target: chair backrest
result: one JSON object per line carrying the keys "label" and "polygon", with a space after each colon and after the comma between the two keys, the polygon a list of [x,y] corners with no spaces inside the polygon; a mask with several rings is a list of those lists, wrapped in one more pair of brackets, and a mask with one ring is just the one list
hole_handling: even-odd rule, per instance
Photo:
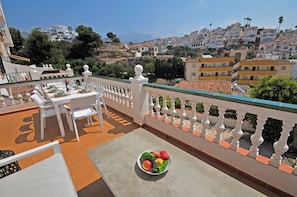
{"label": "chair backrest", "polygon": [[104,88],[99,86],[96,87],[96,92],[100,93],[99,94],[99,96],[103,96],[104,90]]}
{"label": "chair backrest", "polygon": [[81,86],[82,88],[86,88],[86,82],[81,82]]}
{"label": "chair backrest", "polygon": [[96,103],[96,95],[91,95],[93,96],[88,96],[80,98],[77,98],[71,99],[71,109],[73,110],[78,109],[82,109],[91,107],[95,105]]}
{"label": "chair backrest", "polygon": [[87,83],[86,88],[90,90],[94,89],[94,85],[89,83]]}
{"label": "chair backrest", "polygon": [[32,92],[37,95],[44,101],[46,101],[46,99],[42,96],[38,90],[33,90]]}
{"label": "chair backrest", "polygon": [[45,97],[45,93],[38,87],[37,88],[36,86],[34,91],[39,93],[41,96]]}
{"label": "chair backrest", "polygon": [[30,96],[35,103],[40,107],[43,107],[44,106],[44,102],[43,101],[40,97],[39,95],[35,94],[34,94]]}

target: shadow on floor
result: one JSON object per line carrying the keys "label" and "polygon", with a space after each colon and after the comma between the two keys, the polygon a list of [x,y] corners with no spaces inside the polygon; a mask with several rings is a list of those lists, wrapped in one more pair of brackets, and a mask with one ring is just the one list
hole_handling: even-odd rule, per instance
{"label": "shadow on floor", "polygon": [[81,197],[99,197],[97,196],[104,197],[112,197],[114,196],[102,178],[98,179],[94,182],[90,184],[86,187],[78,191],[78,196]]}

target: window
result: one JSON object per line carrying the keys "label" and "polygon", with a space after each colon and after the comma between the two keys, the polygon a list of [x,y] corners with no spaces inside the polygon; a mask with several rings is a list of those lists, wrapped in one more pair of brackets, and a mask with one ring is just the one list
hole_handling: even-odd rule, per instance
{"label": "window", "polygon": [[191,76],[194,77],[196,76],[196,73],[191,73]]}
{"label": "window", "polygon": [[286,66],[281,66],[281,70],[286,70]]}
{"label": "window", "polygon": [[244,70],[249,70],[249,67],[244,67]]}
{"label": "window", "polygon": [[196,64],[194,64],[193,63],[192,68],[196,68]]}

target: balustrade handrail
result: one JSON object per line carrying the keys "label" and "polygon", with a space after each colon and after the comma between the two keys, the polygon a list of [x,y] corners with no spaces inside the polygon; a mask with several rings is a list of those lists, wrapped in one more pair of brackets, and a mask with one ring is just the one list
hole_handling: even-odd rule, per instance
{"label": "balustrade handrail", "polygon": [[149,87],[161,89],[177,92],[193,95],[222,100],[229,101],[242,104],[261,107],[278,110],[287,112],[296,113],[297,113],[297,105],[295,104],[286,103],[268,100],[253,98],[242,96],[226,94],[210,92],[208,92],[197,90],[193,90],[189,89],[170,86],[157,84],[145,84],[144,87]]}

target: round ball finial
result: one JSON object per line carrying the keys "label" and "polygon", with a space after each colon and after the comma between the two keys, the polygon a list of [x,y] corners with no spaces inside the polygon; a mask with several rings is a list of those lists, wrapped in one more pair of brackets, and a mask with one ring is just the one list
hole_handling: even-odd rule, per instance
{"label": "round ball finial", "polygon": [[88,65],[84,65],[83,67],[85,71],[88,71],[89,67]]}
{"label": "round ball finial", "polygon": [[135,75],[135,79],[144,79],[144,76],[142,74],[143,70],[143,66],[139,64],[138,64],[134,67]]}

